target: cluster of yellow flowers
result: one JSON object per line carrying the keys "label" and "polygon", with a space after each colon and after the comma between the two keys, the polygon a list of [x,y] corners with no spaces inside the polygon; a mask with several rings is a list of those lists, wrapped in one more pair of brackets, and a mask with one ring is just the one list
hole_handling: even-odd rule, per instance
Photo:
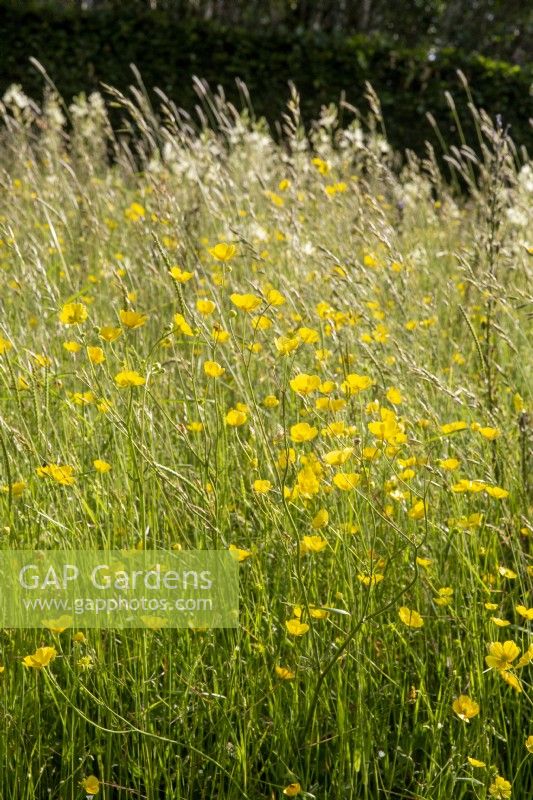
{"label": "cluster of yellow flowers", "polygon": [[[143,176],[95,178],[94,234],[73,235],[87,225],[68,209],[56,224],[40,216],[29,238],[20,221],[9,219],[10,240],[0,240],[0,304],[10,297],[0,320],[0,502],[7,540],[84,547],[96,540],[122,547],[225,548],[241,564],[243,623],[239,644],[267,692],[249,703],[276,727],[289,704],[303,729],[302,749],[331,741],[333,697],[344,719],[359,705],[351,677],[371,711],[360,723],[369,736],[355,748],[345,732],[336,758],[369,781],[372,737],[383,734],[406,693],[417,712],[409,722],[419,737],[457,730],[457,752],[443,756],[439,770],[487,770],[480,797],[518,800],[507,765],[521,763],[524,747],[500,769],[493,716],[512,705],[520,716],[527,693],[527,671],[533,661],[531,579],[530,423],[521,314],[497,293],[496,279],[477,285],[469,261],[479,264],[471,223],[450,194],[437,200],[417,172],[396,184],[364,178],[375,156],[356,175],[355,160],[324,146],[319,155],[299,153],[298,168],[286,169],[287,155],[265,168],[256,187],[225,155],[170,169],[158,155]],[[42,683],[72,664],[80,681],[95,674],[98,661],[70,616],[42,620],[50,642],[16,659]],[[302,769],[283,756],[283,773],[271,780],[280,795],[313,797]],[[521,282],[508,296],[526,297],[529,250],[511,227],[509,246],[520,265],[505,278]],[[167,619],[152,614],[143,618],[147,634],[163,642]],[[104,792],[107,779],[90,774],[78,785],[88,796]],[[193,677],[195,698],[226,698],[207,690],[209,679]],[[44,210],[55,182],[42,180]],[[153,668],[165,678],[172,670],[164,658]],[[31,281],[24,265],[40,252]],[[223,683],[227,660],[212,671]],[[392,795],[412,790],[389,781]],[[19,195],[36,216],[34,197]],[[499,628],[510,628],[509,639],[498,641]],[[526,754],[533,753],[533,736],[526,737]],[[238,750],[227,742],[222,758]],[[82,257],[71,242],[88,247]],[[76,645],[71,661],[66,642]],[[14,663],[8,655],[0,673]]]}

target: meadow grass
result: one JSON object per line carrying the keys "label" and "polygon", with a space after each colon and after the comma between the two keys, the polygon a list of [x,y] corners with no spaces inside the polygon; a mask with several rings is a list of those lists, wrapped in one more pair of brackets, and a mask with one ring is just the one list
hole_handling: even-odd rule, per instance
{"label": "meadow grass", "polygon": [[[234,630],[0,630],[0,798],[14,800],[101,798],[250,798],[301,797],[426,800],[525,799],[533,795],[531,524],[531,314],[532,308],[531,165],[507,135],[474,108],[480,146],[444,142],[449,160],[440,167],[431,150],[422,162],[409,153],[401,169],[387,145],[377,100],[370,92],[371,113],[342,129],[332,107],[306,132],[300,124],[296,92],[276,138],[248,107],[241,114],[198,82],[199,106],[194,120],[165,99],[156,114],[139,88],[127,98],[109,90],[124,122],[113,131],[101,96],[81,97],[68,109],[50,90],[41,109],[15,88],[4,98],[0,182],[0,542],[3,548],[231,548],[240,563],[240,626]],[[33,668],[22,660],[43,645],[56,651],[45,667]]]}

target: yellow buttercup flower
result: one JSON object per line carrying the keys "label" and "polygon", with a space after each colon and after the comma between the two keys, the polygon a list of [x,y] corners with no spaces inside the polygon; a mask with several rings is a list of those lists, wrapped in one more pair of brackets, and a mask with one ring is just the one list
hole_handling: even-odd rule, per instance
{"label": "yellow buttercup flower", "polygon": [[316,530],[320,529],[328,525],[329,519],[329,515],[328,510],[324,508],[319,510],[313,519],[311,523],[312,528]]}
{"label": "yellow buttercup flower", "polygon": [[217,326],[214,326],[211,334],[213,339],[215,343],[219,344],[223,344],[227,342],[230,337],[230,333],[222,329]]}
{"label": "yellow buttercup flower", "polygon": [[455,699],[452,705],[453,710],[460,719],[468,723],[470,719],[478,715],[480,710],[479,704],[466,695],[461,695]]}
{"label": "yellow buttercup flower", "polygon": [[497,776],[489,788],[489,796],[495,800],[510,800],[512,792],[512,787],[511,783],[500,776]]}
{"label": "yellow buttercup flower", "polygon": [[141,386],[145,384],[145,378],[140,375],[137,371],[130,370],[126,370],[118,373],[115,377],[115,383],[120,388],[129,388]]}
{"label": "yellow buttercup flower", "polygon": [[473,480],[467,479],[461,479],[458,483],[454,484],[451,488],[452,492],[457,493],[479,493],[486,489],[486,484],[483,480],[477,479]]}
{"label": "yellow buttercup flower", "polygon": [[278,678],[289,681],[294,679],[295,675],[293,671],[286,667],[276,666],[275,671]]}
{"label": "yellow buttercup flower", "polygon": [[111,470],[111,465],[106,461],[99,459],[95,459],[93,462],[94,469],[101,474],[105,474]]}
{"label": "yellow buttercup flower", "polygon": [[319,157],[315,157],[310,161],[316,168],[321,175],[327,175],[330,171],[330,167],[328,163]]}
{"label": "yellow buttercup flower", "polygon": [[204,430],[204,424],[200,421],[192,421],[186,425],[187,429],[188,430],[194,433],[198,433]]}
{"label": "yellow buttercup flower", "polygon": [[529,621],[533,621],[533,607],[529,608],[523,605],[518,605],[514,608],[520,616]]}
{"label": "yellow buttercup flower", "polygon": [[317,436],[318,432],[316,427],[312,426],[306,422],[298,423],[290,427],[290,437],[293,442],[298,443],[302,443],[313,440]]}
{"label": "yellow buttercup flower", "polygon": [[99,793],[100,789],[100,782],[98,778],[94,775],[90,775],[82,780],[80,784],[83,789],[87,795],[93,796]]}
{"label": "yellow buttercup flower", "polygon": [[378,439],[383,442],[396,445],[405,442],[407,438],[404,432],[403,424],[398,420],[395,413],[389,409],[380,408],[380,420],[367,423],[368,430]]}
{"label": "yellow buttercup flower", "polygon": [[389,402],[394,405],[398,405],[403,402],[403,398],[400,391],[394,387],[390,387],[386,393],[386,397]]}
{"label": "yellow buttercup flower", "polygon": [[268,480],[258,479],[253,482],[253,491],[258,494],[265,494],[269,492],[272,487],[272,483]]}
{"label": "yellow buttercup flower", "polygon": [[399,617],[402,622],[409,627],[415,628],[419,628],[423,627],[424,621],[420,614],[415,610],[411,610],[403,605],[398,611]]}
{"label": "yellow buttercup flower", "polygon": [[481,427],[477,430],[483,437],[491,441],[494,440],[500,436],[501,432],[498,428],[490,427]]}
{"label": "yellow buttercup flower", "polygon": [[283,207],[284,205],[284,199],[275,193],[270,191],[265,191],[265,196],[269,199],[270,199],[273,204],[278,207]]}
{"label": "yellow buttercup flower", "polygon": [[439,460],[439,466],[443,469],[449,471],[453,471],[457,469],[460,465],[460,461],[455,458],[447,458]]}
{"label": "yellow buttercup flower", "polygon": [[230,295],[231,302],[240,310],[249,313],[255,310],[262,303],[262,299],[252,294],[244,294],[234,293]]}
{"label": "yellow buttercup flower", "polygon": [[41,368],[46,368],[51,367],[52,363],[51,359],[47,356],[43,354],[37,354],[33,356],[34,363]]}
{"label": "yellow buttercup flower", "polygon": [[486,493],[490,496],[497,499],[504,499],[509,496],[509,492],[501,487],[495,486],[486,485],[484,488]]}
{"label": "yellow buttercup flower", "polygon": [[308,465],[298,472],[297,479],[297,483],[295,488],[296,496],[301,496],[307,499],[311,498],[320,491],[320,480],[315,471],[310,464]]}
{"label": "yellow buttercup flower", "polygon": [[82,348],[82,345],[75,341],[68,341],[63,343],[63,348],[68,352],[74,353],[78,353]]}
{"label": "yellow buttercup flower", "polygon": [[12,349],[12,343],[8,340],[0,336],[0,356],[1,356],[8,352],[8,351]]}
{"label": "yellow buttercup flower", "polygon": [[510,625],[512,623],[508,620],[507,620],[497,617],[491,617],[491,621],[498,627],[506,627]]}
{"label": "yellow buttercup flower", "polygon": [[8,485],[4,485],[0,487],[0,491],[7,494],[11,493],[13,497],[20,497],[26,489],[27,485],[25,481],[16,481]]}
{"label": "yellow buttercup flower", "polygon": [[290,353],[295,351],[300,345],[301,341],[298,337],[294,337],[280,336],[275,340],[275,344],[276,348],[281,355],[287,355]]}
{"label": "yellow buttercup flower", "polygon": [[297,782],[291,783],[283,789],[283,794],[289,797],[294,797],[301,793],[301,785]]}
{"label": "yellow buttercup flower", "polygon": [[308,344],[313,344],[319,341],[320,336],[317,330],[306,327],[302,327],[297,330],[297,335],[302,342]]}
{"label": "yellow buttercup flower", "polygon": [[278,456],[277,463],[278,467],[282,470],[285,470],[290,464],[294,464],[296,460],[296,452],[293,448],[289,448],[280,452]]}
{"label": "yellow buttercup flower", "polygon": [[176,313],[174,316],[174,322],[178,330],[185,335],[190,337],[194,336],[193,331],[190,326],[186,321],[184,317],[181,313]]}
{"label": "yellow buttercup flower", "polygon": [[499,574],[504,577],[511,580],[515,580],[519,575],[513,570],[503,565],[499,565],[498,570]]}
{"label": "yellow buttercup flower", "polygon": [[81,393],[79,392],[72,393],[71,398],[72,402],[80,406],[88,405],[95,402],[95,394],[91,391]]}
{"label": "yellow buttercup flower", "polygon": [[286,301],[284,296],[279,291],[275,289],[270,289],[266,294],[267,303],[272,306],[279,306],[283,305]]}
{"label": "yellow buttercup flower", "polygon": [[247,413],[238,409],[230,409],[225,416],[225,420],[226,424],[233,427],[237,427],[245,424],[247,420]]}
{"label": "yellow buttercup flower", "polygon": [[296,617],[286,621],[286,626],[287,630],[291,635],[296,636],[302,636],[306,634],[309,630],[309,626],[307,623],[303,623]]}
{"label": "yellow buttercup flower", "polygon": [[269,330],[272,326],[272,321],[267,315],[261,314],[252,318],[252,326],[254,330],[264,331]]}
{"label": "yellow buttercup flower", "polygon": [[185,283],[193,278],[193,273],[183,270],[178,266],[173,266],[169,271],[169,273],[176,282],[181,283]]}
{"label": "yellow buttercup flower", "polygon": [[267,408],[275,408],[279,406],[280,402],[278,398],[273,395],[268,395],[264,398],[263,403],[263,405]]}
{"label": "yellow buttercup flower", "polygon": [[377,447],[367,447],[369,446],[363,448],[362,452],[362,456],[364,460],[373,461],[379,459],[382,451]]}
{"label": "yellow buttercup flower", "polygon": [[349,395],[354,395],[371,387],[374,383],[373,379],[368,376],[352,373],[347,375],[341,386],[342,391]]}
{"label": "yellow buttercup flower", "polygon": [[129,221],[133,222],[137,222],[141,219],[145,217],[146,211],[144,207],[140,204],[134,201],[129,207],[124,210],[124,215]]}
{"label": "yellow buttercup flower", "polygon": [[71,627],[74,621],[72,617],[67,615],[62,615],[60,618],[54,619],[42,620],[42,625],[48,629],[53,633],[60,633],[64,632],[67,628]]}
{"label": "yellow buttercup flower", "polygon": [[514,411],[518,414],[525,410],[525,404],[523,399],[519,393],[515,393],[513,396],[513,407]]}
{"label": "yellow buttercup flower", "polygon": [[97,365],[102,364],[106,359],[104,352],[102,348],[97,346],[87,346],[87,353],[88,357],[92,364]]}
{"label": "yellow buttercup flower", "polygon": [[63,306],[59,316],[60,322],[65,325],[70,325],[81,324],[88,318],[88,311],[86,306],[82,303],[68,303]]}
{"label": "yellow buttercup flower", "polygon": [[417,501],[408,512],[408,517],[415,520],[420,520],[424,518],[426,514],[426,507],[424,501]]}
{"label": "yellow buttercup flower", "polygon": [[367,587],[374,586],[384,580],[384,575],[380,573],[375,573],[370,575],[362,574],[358,574],[358,579],[363,585]]}
{"label": "yellow buttercup flower", "polygon": [[300,554],[319,553],[327,547],[327,540],[318,535],[305,535],[300,543]]}
{"label": "yellow buttercup flower", "polygon": [[203,366],[204,372],[208,377],[217,378],[221,377],[225,372],[225,368],[216,362],[212,361],[206,361]]}
{"label": "yellow buttercup flower", "polygon": [[148,316],[133,310],[119,310],[119,316],[122,324],[129,329],[136,329],[145,325],[148,318]]}
{"label": "yellow buttercup flower", "polygon": [[39,670],[45,667],[47,667],[56,656],[58,651],[53,647],[39,647],[33,654],[25,656],[22,663],[23,663],[25,667]]}
{"label": "yellow buttercup flower", "polygon": [[208,249],[209,254],[216,260],[222,262],[229,262],[234,258],[237,252],[237,249],[235,245],[223,242],[219,242],[214,247]]}
{"label": "yellow buttercup flower", "polygon": [[45,465],[47,466],[37,468],[36,472],[39,477],[49,477],[61,485],[68,486],[73,485],[76,481],[74,476],[75,468],[69,465],[51,464]]}
{"label": "yellow buttercup flower", "polygon": [[333,482],[336,487],[343,491],[350,491],[356,488],[360,481],[361,476],[357,473],[351,473],[339,472],[334,475]]}
{"label": "yellow buttercup flower", "polygon": [[239,548],[239,547],[233,544],[230,544],[228,549],[232,554],[235,559],[239,562],[243,562],[244,561],[252,556],[252,552],[248,550]]}
{"label": "yellow buttercup flower", "polygon": [[438,595],[435,599],[435,604],[441,607],[445,607],[450,605],[453,600],[454,590],[452,587],[441,587],[438,591]]}
{"label": "yellow buttercup flower", "polygon": [[317,390],[321,382],[320,376],[301,373],[290,381],[290,386],[293,391],[301,395],[307,395]]}
{"label": "yellow buttercup flower", "polygon": [[520,649],[512,640],[508,640],[503,643],[498,642],[494,642],[489,645],[489,654],[485,659],[488,666],[493,669],[500,670],[505,670],[509,668],[520,653]]}
{"label": "yellow buttercup flower", "polygon": [[334,450],[329,452],[325,454],[323,458],[325,463],[331,466],[339,466],[344,464],[350,459],[354,452],[354,447],[347,447],[338,450]]}
{"label": "yellow buttercup flower", "polygon": [[452,519],[448,521],[450,524],[455,525],[461,529],[469,529],[474,528],[480,526],[483,520],[483,516],[480,512],[476,512],[466,517],[461,517],[455,520]]}
{"label": "yellow buttercup flower", "polygon": [[462,420],[453,422],[441,425],[440,430],[444,435],[448,435],[466,429],[468,426],[466,422]]}
{"label": "yellow buttercup flower", "polygon": [[196,307],[199,313],[204,316],[208,316],[213,313],[216,307],[214,302],[210,300],[204,299],[199,299],[196,303]]}
{"label": "yellow buttercup flower", "polygon": [[522,686],[519,678],[515,674],[510,672],[506,670],[500,670],[498,674],[499,674],[501,678],[517,692],[520,693],[522,692]]}
{"label": "yellow buttercup flower", "polygon": [[114,341],[122,335],[122,330],[120,327],[110,326],[103,326],[99,328],[99,334],[100,338],[109,343]]}

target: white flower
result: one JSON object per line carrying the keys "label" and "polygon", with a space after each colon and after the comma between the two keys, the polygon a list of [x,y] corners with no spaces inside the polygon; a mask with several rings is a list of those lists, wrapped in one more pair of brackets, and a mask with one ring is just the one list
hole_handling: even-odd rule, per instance
{"label": "white flower", "polygon": [[518,174],[518,179],[519,183],[526,193],[533,193],[533,169],[530,164],[525,164],[520,170]]}
{"label": "white flower", "polygon": [[522,210],[516,207],[512,207],[507,210],[506,215],[509,222],[513,225],[519,227],[523,227],[527,226],[528,222],[528,217],[526,213]]}
{"label": "white flower", "polygon": [[18,84],[11,84],[2,97],[3,102],[7,105],[11,105],[15,106],[19,109],[22,110],[27,107],[30,103],[29,99],[22,90],[22,86]]}

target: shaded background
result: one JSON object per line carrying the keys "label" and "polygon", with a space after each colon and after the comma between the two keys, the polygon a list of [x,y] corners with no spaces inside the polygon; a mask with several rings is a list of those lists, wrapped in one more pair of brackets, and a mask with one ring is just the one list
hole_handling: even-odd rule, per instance
{"label": "shaded background", "polygon": [[20,83],[28,94],[37,99],[43,95],[43,78],[29,62],[29,56],[39,59],[67,102],[77,94],[98,89],[103,81],[126,91],[133,80],[130,63],[137,65],[148,88],[159,87],[178,105],[190,111],[198,100],[191,85],[193,74],[207,79],[212,86],[223,85],[229,98],[240,103],[235,78],[243,79],[249,88],[255,113],[272,121],[280,118],[289,95],[288,80],[294,81],[301,93],[304,118],[310,120],[326,105],[344,96],[348,102],[364,109],[364,81],[370,81],[380,97],[389,138],[394,146],[423,152],[426,138],[436,144],[436,137],[427,120],[427,111],[434,115],[445,139],[457,139],[457,126],[444,93],[453,93],[467,140],[475,135],[469,120],[466,95],[457,75],[458,68],[467,76],[475,102],[494,116],[499,114],[518,144],[531,146],[531,102],[533,35],[533,3],[520,0],[410,0],[395,3],[388,0],[188,0],[52,0],[45,2],[0,0],[0,95],[13,82]]}

